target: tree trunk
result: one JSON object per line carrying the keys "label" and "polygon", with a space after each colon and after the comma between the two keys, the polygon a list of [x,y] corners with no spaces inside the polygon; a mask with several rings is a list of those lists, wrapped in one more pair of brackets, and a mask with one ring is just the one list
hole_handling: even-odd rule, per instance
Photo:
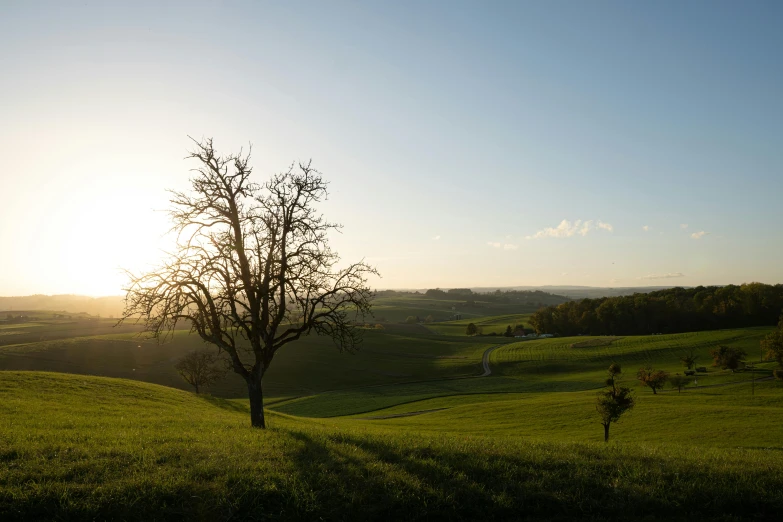
{"label": "tree trunk", "polygon": [[198,394],[199,394],[199,387],[196,383],[196,385],[194,385],[195,389],[195,393]]}
{"label": "tree trunk", "polygon": [[609,438],[609,432],[610,424],[608,423],[603,424],[604,428],[605,442],[608,442]]}
{"label": "tree trunk", "polygon": [[657,395],[657,392],[655,387],[653,387],[652,390],[655,395]]}
{"label": "tree trunk", "polygon": [[262,384],[259,378],[258,382],[253,378],[247,380],[250,406],[251,426],[257,428],[265,429],[265,422],[263,406],[263,401]]}

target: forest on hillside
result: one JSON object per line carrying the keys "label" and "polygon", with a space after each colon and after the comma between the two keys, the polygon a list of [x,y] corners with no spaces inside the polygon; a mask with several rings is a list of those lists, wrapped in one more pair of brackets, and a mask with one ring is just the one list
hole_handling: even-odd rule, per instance
{"label": "forest on hillside", "polygon": [[644,294],[572,301],[539,309],[532,315],[530,322],[538,333],[554,333],[565,336],[576,335],[636,335],[662,333],[671,333],[757,326],[772,326],[776,324],[783,310],[783,284],[771,285],[758,283],[751,284],[686,288],[677,287]]}

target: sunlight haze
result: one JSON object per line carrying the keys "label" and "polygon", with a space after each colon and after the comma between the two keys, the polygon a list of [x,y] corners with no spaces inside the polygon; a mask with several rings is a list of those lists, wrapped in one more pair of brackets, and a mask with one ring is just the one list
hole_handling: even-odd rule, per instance
{"label": "sunlight haze", "polygon": [[650,286],[781,282],[783,247],[783,68],[781,64],[783,5],[777,2],[538,2],[282,2],[4,2],[0,9],[0,182],[1,208],[0,295],[54,294],[119,295],[125,281],[122,269],[138,271],[157,262],[166,246],[168,189],[186,189],[191,163],[184,160],[194,138],[213,137],[218,151],[227,154],[252,145],[255,181],[260,182],[297,161],[310,159],[330,183],[330,197],[320,208],[328,219],[345,225],[331,243],[345,261],[366,260],[384,276],[370,282],[376,288],[543,285]]}

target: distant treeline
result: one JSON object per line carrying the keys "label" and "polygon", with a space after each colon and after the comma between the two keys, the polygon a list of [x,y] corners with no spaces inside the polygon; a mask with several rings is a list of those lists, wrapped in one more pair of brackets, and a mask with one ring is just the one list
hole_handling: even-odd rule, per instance
{"label": "distant treeline", "polygon": [[7,311],[57,311],[74,314],[85,313],[96,316],[109,317],[118,317],[122,312],[124,305],[124,298],[120,296],[112,296],[95,298],[86,296],[74,295],[32,295],[30,296],[0,297],[0,315],[5,316]]}
{"label": "distant treeline", "polygon": [[538,333],[556,333],[560,335],[629,335],[682,332],[757,326],[772,326],[776,324],[783,308],[783,285],[769,285],[758,283],[738,285],[687,288],[673,288],[644,294],[572,301],[540,309],[531,316],[530,323]]}
{"label": "distant treeline", "polygon": [[485,293],[475,292],[468,288],[454,288],[446,290],[436,288],[427,290],[423,293],[404,291],[385,290],[376,292],[378,297],[397,297],[409,295],[417,295],[426,297],[431,299],[461,301],[475,301],[499,303],[518,303],[522,302],[537,303],[542,306],[563,303],[569,298],[537,290],[511,290],[505,291],[497,290]]}

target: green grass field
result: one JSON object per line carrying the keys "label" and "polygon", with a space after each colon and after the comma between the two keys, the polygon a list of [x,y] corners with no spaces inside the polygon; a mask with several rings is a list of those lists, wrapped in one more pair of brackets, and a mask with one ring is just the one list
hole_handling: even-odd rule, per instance
{"label": "green grass field", "polygon": [[[327,520],[391,519],[426,520],[526,519],[531,520],[775,520],[783,504],[783,456],[780,445],[753,449],[718,447],[709,439],[685,445],[638,441],[605,443],[552,441],[545,426],[539,436],[518,433],[508,427],[516,419],[518,427],[533,423],[524,401],[502,403],[484,418],[453,411],[448,422],[461,427],[459,432],[423,430],[409,418],[382,422],[351,419],[304,420],[279,414],[270,415],[271,428],[263,432],[248,427],[246,408],[229,401],[133,381],[37,372],[3,372],[0,376],[0,517],[4,520],[99,519],[163,520],[168,519],[227,520],[244,519]],[[662,435],[676,431],[679,426],[661,425],[654,420],[643,421]],[[628,418],[617,431],[644,431],[631,426],[640,419]],[[703,429],[717,429],[714,418],[703,417]]]}
{"label": "green grass field", "polygon": [[[381,330],[367,330],[360,352],[340,354],[327,339],[312,337],[280,350],[265,381],[269,431],[251,430],[243,382],[231,375],[203,396],[192,395],[172,364],[187,351],[204,346],[197,338],[181,330],[164,346],[139,339],[132,327],[112,328],[113,321],[81,317],[55,320],[42,315],[0,328],[0,382],[0,516],[1,520],[194,518],[204,520],[264,519],[329,520],[384,519],[679,520],[777,520],[783,507],[783,383],[770,379],[773,362],[757,363],[755,371],[725,371],[712,367],[708,352],[720,343],[746,349],[749,361],[759,360],[759,341],[771,328],[614,338],[586,337],[523,340],[487,334],[527,321],[524,311],[495,312],[474,318],[409,325],[386,321]],[[608,446],[594,408],[595,397],[611,361],[623,365],[623,380],[633,387],[638,406],[612,427]],[[680,393],[669,388],[655,395],[635,380],[636,369],[646,365],[681,373],[680,355],[690,350],[697,354],[697,365],[708,368]],[[470,337],[463,334],[469,321],[483,326],[485,335]],[[489,349],[490,376],[483,376],[482,357]],[[401,317],[411,311],[399,302]]]}

